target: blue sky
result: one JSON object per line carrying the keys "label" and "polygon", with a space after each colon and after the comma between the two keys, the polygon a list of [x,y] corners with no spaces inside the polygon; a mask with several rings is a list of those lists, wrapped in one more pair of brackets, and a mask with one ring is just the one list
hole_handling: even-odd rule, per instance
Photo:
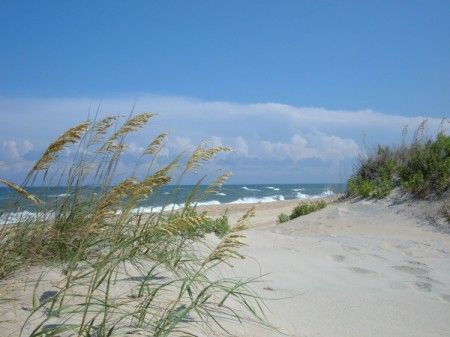
{"label": "blue sky", "polygon": [[[232,146],[236,152],[223,157],[213,164],[235,172],[230,182],[249,183],[341,182],[348,176],[358,155],[378,143],[391,144],[400,141],[402,130],[407,124],[412,130],[427,117],[432,131],[450,112],[450,2],[444,1],[249,1],[4,1],[0,2],[0,142],[0,177],[18,182],[46,146],[66,129],[84,120],[89,111],[100,106],[100,114],[129,113],[135,103],[135,112],[156,111],[161,114],[149,129],[150,137],[163,130],[174,130],[167,144],[167,157],[208,140],[217,145]],[[127,168],[149,139],[136,137],[123,170]]]}

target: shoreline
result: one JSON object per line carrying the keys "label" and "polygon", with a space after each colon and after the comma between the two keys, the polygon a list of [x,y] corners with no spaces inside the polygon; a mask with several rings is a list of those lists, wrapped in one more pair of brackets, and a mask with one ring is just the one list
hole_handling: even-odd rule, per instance
{"label": "shoreline", "polygon": [[343,194],[336,194],[331,196],[321,198],[299,199],[266,202],[248,203],[238,203],[214,205],[201,205],[197,207],[197,211],[200,212],[206,211],[208,216],[212,218],[216,218],[226,214],[228,218],[230,226],[233,226],[239,219],[242,216],[253,207],[255,207],[255,216],[248,219],[247,224],[249,228],[263,227],[273,225],[277,223],[278,215],[284,213],[289,215],[294,208],[299,204],[313,202],[319,200],[323,200],[327,202],[327,204],[336,202],[342,198]]}

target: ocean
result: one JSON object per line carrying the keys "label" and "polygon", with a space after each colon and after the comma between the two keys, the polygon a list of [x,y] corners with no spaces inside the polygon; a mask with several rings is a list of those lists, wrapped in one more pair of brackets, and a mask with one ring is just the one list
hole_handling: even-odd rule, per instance
{"label": "ocean", "polygon": [[[288,200],[299,200],[321,198],[344,192],[346,188],[346,184],[263,184],[251,185],[247,184],[239,185],[229,185],[225,184],[218,192],[209,194],[204,198],[200,200],[193,200],[199,205],[228,204],[238,204],[279,201]],[[160,211],[163,206],[168,209],[181,207],[194,186],[188,185],[176,186],[163,186],[149,196],[140,199],[138,210],[142,212]],[[35,213],[34,205],[23,198],[21,199],[20,208],[14,207],[14,203],[20,198],[17,193],[13,189],[6,187],[0,187],[0,225],[17,222],[19,218],[27,214],[31,216]],[[66,198],[71,196],[64,187],[33,187],[26,189],[29,193],[44,201],[48,205],[60,203]],[[86,188],[87,193],[96,193],[100,190],[95,187]],[[206,187],[201,185],[197,195],[200,195]]]}

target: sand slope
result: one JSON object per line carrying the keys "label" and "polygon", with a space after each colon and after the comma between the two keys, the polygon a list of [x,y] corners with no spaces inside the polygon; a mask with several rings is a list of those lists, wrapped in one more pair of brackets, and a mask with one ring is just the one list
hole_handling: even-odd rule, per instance
{"label": "sand slope", "polygon": [[[245,252],[260,262],[257,266],[251,259],[237,264],[233,274],[240,276],[248,276],[256,272],[268,273],[264,283],[258,285],[258,292],[266,297],[281,299],[267,301],[272,322],[288,335],[314,337],[318,336],[337,337],[394,336],[399,337],[450,336],[450,236],[438,231],[418,215],[413,203],[402,202],[399,206],[392,198],[385,201],[348,201],[330,205],[326,209],[283,224],[248,230],[248,248]],[[247,331],[245,336],[277,336],[275,332]]]}
{"label": "sand slope", "polygon": [[[234,262],[235,268],[222,270],[224,276],[249,277],[263,274],[262,281],[252,286],[266,300],[267,316],[280,331],[267,330],[252,326],[227,325],[234,336],[278,336],[329,337],[393,337],[450,336],[450,235],[429,225],[426,214],[432,204],[415,202],[392,197],[382,201],[346,201],[329,205],[321,211],[282,224],[276,225],[277,215],[283,212],[288,214],[299,201],[260,204],[255,218],[250,221],[252,228],[246,231],[248,246],[242,252],[250,258]],[[30,294],[34,286],[30,284],[14,293],[17,299],[14,303],[0,304],[0,336],[15,336],[29,313]],[[211,215],[221,215],[226,208],[231,221],[235,220],[248,209],[250,205],[219,205],[206,208]],[[48,288],[41,291],[54,291],[54,284],[60,275],[48,273]],[[39,275],[28,275],[27,280],[37,279]],[[224,336],[220,330],[215,336]]]}

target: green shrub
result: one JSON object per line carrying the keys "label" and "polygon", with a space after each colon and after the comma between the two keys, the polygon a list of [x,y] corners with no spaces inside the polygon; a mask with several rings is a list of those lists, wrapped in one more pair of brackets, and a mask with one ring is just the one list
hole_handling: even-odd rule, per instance
{"label": "green shrub", "polygon": [[356,176],[356,177],[351,178],[348,180],[347,187],[347,192],[350,197],[355,197],[359,195],[359,185],[362,178],[360,176]]}
{"label": "green shrub", "polygon": [[360,195],[363,197],[370,197],[374,191],[375,190],[375,186],[374,183],[371,182],[366,180],[362,180],[359,185],[358,188],[359,195]]}
{"label": "green shrub", "polygon": [[434,193],[439,195],[445,192],[450,187],[450,136],[439,134],[435,141],[428,140],[425,144],[418,144],[405,164],[401,169],[400,175],[405,188],[418,197],[424,197],[429,194]]}
{"label": "green shrub", "polygon": [[317,200],[319,201],[303,202],[301,203],[294,208],[291,213],[289,217],[290,221],[291,220],[296,218],[316,211],[322,209],[326,207],[326,202],[322,200]]}
{"label": "green shrub", "polygon": [[278,224],[283,223],[296,218],[316,211],[325,208],[327,204],[324,200],[316,200],[314,201],[308,201],[299,203],[296,207],[292,210],[290,215],[284,214],[286,213],[282,213],[278,216],[278,220],[277,222]]}
{"label": "green shrub", "polygon": [[290,219],[289,215],[288,215],[284,213],[280,213],[282,214],[278,215],[278,220],[277,222],[278,224],[283,223],[289,221]]}
{"label": "green shrub", "polygon": [[382,198],[388,195],[395,186],[397,180],[407,190],[417,197],[424,198],[431,194],[439,196],[446,192],[450,186],[450,137],[441,132],[437,136],[435,140],[430,139],[423,136],[426,123],[424,122],[415,133],[413,141],[408,145],[404,143],[398,147],[378,147],[376,152],[365,157],[360,157],[359,162],[354,174],[348,181],[347,194],[351,197],[357,196]]}
{"label": "green shrub", "polygon": [[372,195],[376,198],[381,199],[387,196],[394,188],[394,184],[393,180],[388,178],[384,178],[375,186],[375,190]]}

